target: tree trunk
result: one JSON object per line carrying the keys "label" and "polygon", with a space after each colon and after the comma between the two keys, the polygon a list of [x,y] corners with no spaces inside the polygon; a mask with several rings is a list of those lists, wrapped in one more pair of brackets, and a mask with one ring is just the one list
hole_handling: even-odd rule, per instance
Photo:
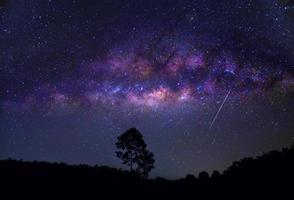
{"label": "tree trunk", "polygon": [[130,171],[133,172],[133,153],[132,151],[131,156],[130,167]]}

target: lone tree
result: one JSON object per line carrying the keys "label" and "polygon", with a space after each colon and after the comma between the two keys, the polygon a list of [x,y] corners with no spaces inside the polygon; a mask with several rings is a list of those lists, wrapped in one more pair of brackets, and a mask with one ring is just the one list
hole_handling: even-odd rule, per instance
{"label": "lone tree", "polygon": [[154,168],[154,162],[155,162],[153,153],[147,150],[146,148],[147,146],[145,142],[141,133],[135,128],[131,128],[124,133],[118,137],[118,140],[116,144],[117,148],[121,151],[116,152],[117,157],[121,159],[123,162],[123,164],[127,164],[130,168],[130,171],[133,172],[138,173],[141,177],[145,178],[148,177],[149,172]]}

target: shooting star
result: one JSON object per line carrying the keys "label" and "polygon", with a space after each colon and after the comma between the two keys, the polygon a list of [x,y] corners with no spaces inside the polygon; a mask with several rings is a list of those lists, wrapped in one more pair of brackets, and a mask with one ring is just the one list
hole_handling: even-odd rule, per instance
{"label": "shooting star", "polygon": [[221,110],[229,95],[231,91],[231,88],[226,95],[222,103],[214,117],[211,123],[209,128],[213,128],[212,127],[214,124]]}

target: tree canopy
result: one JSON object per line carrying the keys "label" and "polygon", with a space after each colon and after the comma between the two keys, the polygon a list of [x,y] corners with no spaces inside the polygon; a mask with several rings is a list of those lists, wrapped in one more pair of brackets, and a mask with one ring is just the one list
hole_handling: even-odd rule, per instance
{"label": "tree canopy", "polygon": [[145,178],[148,177],[149,172],[154,168],[154,162],[155,162],[153,153],[147,150],[147,146],[143,138],[143,135],[135,128],[131,128],[121,135],[118,138],[116,145],[119,150],[119,151],[116,152],[117,157],[121,159],[123,163],[130,167],[130,171],[133,172],[138,173],[141,177]]}

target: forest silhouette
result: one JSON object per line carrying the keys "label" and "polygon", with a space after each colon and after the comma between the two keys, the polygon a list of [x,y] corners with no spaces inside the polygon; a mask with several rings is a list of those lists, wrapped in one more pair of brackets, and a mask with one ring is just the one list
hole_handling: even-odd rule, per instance
{"label": "forest silhouette", "polygon": [[[10,199],[14,197],[23,197],[27,195],[34,195],[41,198],[45,197],[60,198],[79,197],[83,198],[91,196],[104,199],[114,198],[123,199],[152,199],[160,197],[167,199],[187,199],[201,197],[210,198],[245,199],[267,198],[284,199],[288,195],[292,196],[294,172],[294,144],[288,148],[284,148],[280,151],[272,151],[256,157],[248,157],[235,162],[221,173],[217,171],[213,171],[211,175],[204,171],[197,176],[190,174],[183,178],[175,180],[170,180],[160,177],[151,179],[135,170],[126,171],[126,170],[112,168],[105,166],[69,165],[62,163],[53,163],[37,161],[26,161],[9,159],[0,161],[0,178],[2,195],[9,195]],[[140,148],[144,153],[139,155],[145,155],[146,151],[146,145],[141,136],[135,133],[140,142]],[[121,135],[116,147],[122,147]],[[153,166],[154,160],[151,160],[152,167],[148,168],[149,172]],[[130,130],[135,132],[138,130],[130,129],[126,133],[130,134]],[[130,141],[129,135],[126,141]]]}

